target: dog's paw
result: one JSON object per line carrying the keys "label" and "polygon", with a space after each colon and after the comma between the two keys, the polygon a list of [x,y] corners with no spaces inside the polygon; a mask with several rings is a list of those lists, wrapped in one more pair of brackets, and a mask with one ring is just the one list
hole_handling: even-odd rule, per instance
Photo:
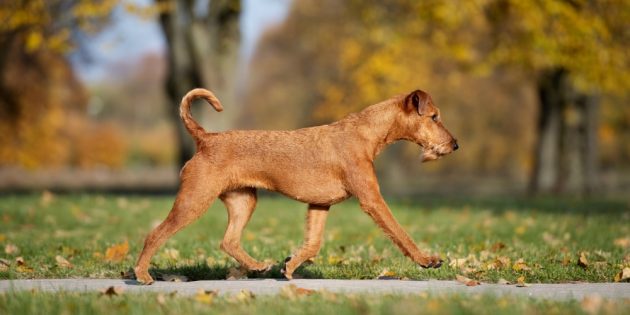
{"label": "dog's paw", "polygon": [[137,282],[142,285],[150,285],[154,283],[154,280],[147,271],[142,271],[134,270]]}
{"label": "dog's paw", "polygon": [[268,263],[262,263],[264,264],[257,265],[250,269],[250,271],[260,274],[265,274],[270,272],[275,265],[276,264]]}
{"label": "dog's paw", "polygon": [[285,267],[280,270],[280,271],[284,276],[287,280],[292,280],[293,278],[293,272],[291,271],[287,271],[286,266]]}
{"label": "dog's paw", "polygon": [[418,263],[421,267],[426,268],[440,268],[444,262],[440,257],[436,256],[431,256],[421,259]]}
{"label": "dog's paw", "polygon": [[290,256],[285,258],[284,263],[280,271],[285,277],[286,279],[291,280],[293,279],[292,273],[293,275],[293,270],[289,270],[287,265],[292,258],[292,256]]}

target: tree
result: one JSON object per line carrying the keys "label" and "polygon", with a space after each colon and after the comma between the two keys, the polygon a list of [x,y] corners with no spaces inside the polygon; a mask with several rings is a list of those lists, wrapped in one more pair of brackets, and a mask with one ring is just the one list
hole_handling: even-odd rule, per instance
{"label": "tree", "polygon": [[[624,82],[630,79],[629,38],[624,26],[630,14],[630,5],[624,2],[610,1],[540,1],[484,0],[472,4],[431,2],[418,8],[419,12],[428,12],[427,21],[438,22],[436,28],[444,28],[448,35],[441,48],[448,51],[458,47],[471,51],[478,57],[462,62],[489,67],[505,66],[519,69],[528,74],[535,83],[539,96],[538,138],[534,156],[529,188],[531,193],[571,191],[581,193],[591,193],[597,185],[598,155],[597,145],[598,103],[601,93],[624,93]],[[469,26],[467,21],[480,19],[476,41],[465,41],[461,37]],[[453,10],[452,16],[457,18],[441,18],[439,12]]]}
{"label": "tree", "polygon": [[168,46],[168,71],[166,89],[170,100],[172,111],[171,117],[175,120],[178,132],[179,149],[178,160],[181,166],[194,154],[195,149],[190,136],[183,127],[179,119],[179,104],[182,97],[190,90],[197,87],[211,88],[224,102],[229,103],[234,95],[234,82],[233,77],[239,50],[239,33],[238,22],[241,8],[239,0],[212,0],[205,9],[200,9],[195,0],[158,0],[158,5],[171,8],[160,12],[159,18]]}
{"label": "tree", "polygon": [[[76,116],[71,113],[83,110],[87,102],[87,95],[64,55],[76,45],[77,37],[86,32],[94,32],[107,23],[109,16],[117,1],[113,0],[100,1],[52,0],[19,0],[15,1],[3,1],[0,6],[0,82],[0,163],[6,165],[15,165],[30,168],[45,166],[59,166],[73,159],[74,142],[68,138],[68,127]],[[106,150],[115,150],[120,147],[112,146]]]}
{"label": "tree", "polygon": [[[313,39],[302,39],[302,46],[313,47],[322,56],[314,55],[313,64],[325,58],[323,71],[330,72],[318,76],[313,85],[317,90],[315,114],[323,120],[335,118],[397,92],[423,77],[440,77],[435,69],[476,74],[480,77],[494,78],[504,72],[519,73],[524,84],[538,92],[538,120],[528,127],[536,131],[536,141],[531,160],[530,191],[534,193],[550,193],[568,191],[586,194],[597,186],[598,155],[597,142],[599,101],[603,96],[626,93],[624,85],[630,78],[630,43],[626,22],[630,17],[630,4],[616,1],[557,0],[551,1],[488,0],[466,1],[423,1],[389,0],[377,5],[360,1],[332,2],[324,5],[319,1],[297,1],[293,13],[307,20],[317,15],[305,13],[304,8],[328,10],[327,5],[334,7],[338,18],[334,25],[334,37],[326,40],[326,34],[314,34]],[[519,112],[518,103],[510,112]],[[475,119],[484,120],[477,112]],[[506,121],[517,121],[510,116]]]}

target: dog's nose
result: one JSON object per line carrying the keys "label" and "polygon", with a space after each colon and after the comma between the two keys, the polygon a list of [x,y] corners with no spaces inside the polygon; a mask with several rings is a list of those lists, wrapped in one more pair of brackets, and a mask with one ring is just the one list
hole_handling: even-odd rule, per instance
{"label": "dog's nose", "polygon": [[459,146],[456,140],[455,140],[452,145],[452,147],[453,151],[454,151],[458,150]]}

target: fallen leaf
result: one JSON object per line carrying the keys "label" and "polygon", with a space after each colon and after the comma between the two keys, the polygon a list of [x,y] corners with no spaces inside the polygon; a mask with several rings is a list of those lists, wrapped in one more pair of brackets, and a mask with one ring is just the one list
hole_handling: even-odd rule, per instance
{"label": "fallen leaf", "polygon": [[175,249],[171,248],[168,248],[164,249],[162,256],[168,259],[175,261],[179,260],[180,256],[179,251]]}
{"label": "fallen leaf", "polygon": [[0,271],[8,271],[11,263],[9,260],[4,259],[0,258]]}
{"label": "fallen leaf", "polygon": [[589,263],[586,257],[586,253],[585,252],[581,252],[578,259],[577,265],[583,268],[588,268]]}
{"label": "fallen leaf", "polygon": [[601,296],[597,295],[586,295],[582,300],[580,304],[582,310],[589,314],[599,314],[603,303],[603,299]]}
{"label": "fallen leaf", "polygon": [[248,302],[253,299],[255,299],[255,295],[250,291],[245,289],[243,290],[242,290],[237,294],[235,298],[239,301],[242,302]]}
{"label": "fallen leaf", "polygon": [[218,292],[213,290],[208,291],[201,289],[199,289],[197,293],[194,297],[195,301],[209,305],[213,303],[214,297],[218,295]]}
{"label": "fallen leaf", "polygon": [[377,277],[378,280],[397,280],[401,278],[397,277],[396,278],[396,274],[392,271],[389,271],[386,267]]}
{"label": "fallen leaf", "polygon": [[160,305],[165,305],[166,301],[166,299],[164,295],[165,294],[159,293],[156,297],[156,302]]}
{"label": "fallen leaf", "polygon": [[162,280],[168,282],[187,282],[190,280],[185,276],[181,275],[165,274],[160,274],[159,277]]}
{"label": "fallen leaf", "polygon": [[548,244],[553,247],[555,247],[561,244],[562,241],[558,239],[550,233],[546,231],[542,233],[542,236],[544,241]]}
{"label": "fallen leaf", "polygon": [[19,248],[16,245],[12,244],[7,244],[4,249],[5,253],[11,255],[16,254],[19,252]]}
{"label": "fallen leaf", "polygon": [[72,268],[73,266],[70,262],[63,257],[59,255],[58,254],[55,258],[57,265],[57,266],[65,268]]}
{"label": "fallen leaf", "polygon": [[30,273],[34,271],[31,267],[27,265],[23,257],[19,256],[21,257],[17,257],[15,260],[17,267],[17,271],[21,273]]}
{"label": "fallen leaf", "polygon": [[501,269],[507,267],[509,267],[511,264],[511,260],[509,257],[503,256],[499,256],[495,258],[494,265],[497,269]]}
{"label": "fallen leaf", "polygon": [[109,296],[120,295],[123,293],[124,289],[121,287],[113,286],[111,286],[101,291],[101,295],[105,295]]}
{"label": "fallen leaf", "polygon": [[327,261],[328,259],[328,264],[332,265],[336,265],[341,264],[345,261],[344,260],[342,257],[333,255],[329,255]]}
{"label": "fallen leaf", "polygon": [[532,269],[528,266],[527,265],[522,258],[518,260],[517,260],[512,267],[513,270],[516,271],[528,271]]}
{"label": "fallen leaf", "polygon": [[116,244],[108,248],[107,249],[105,253],[105,260],[111,262],[119,262],[125,259],[129,250],[129,246],[128,241],[123,242],[125,243]]}
{"label": "fallen leaf", "polygon": [[458,259],[454,259],[449,262],[449,267],[456,268],[461,268],[465,266],[467,261],[467,258],[460,258]]}
{"label": "fallen leaf", "polygon": [[43,206],[47,206],[53,201],[55,196],[54,195],[53,193],[47,190],[43,191],[41,196],[40,199],[40,204]]}
{"label": "fallen leaf", "polygon": [[230,280],[247,279],[247,270],[243,268],[239,268],[234,267],[230,268],[229,267],[227,278],[225,279]]}
{"label": "fallen leaf", "polygon": [[490,250],[493,252],[496,252],[500,250],[505,248],[507,246],[503,243],[501,242],[497,242],[492,245]]}
{"label": "fallen leaf", "polygon": [[467,286],[475,286],[480,285],[480,282],[476,280],[471,279],[461,275],[456,275],[456,280],[461,283],[466,285]]}
{"label": "fallen leaf", "polygon": [[6,236],[4,234],[0,233],[0,242],[4,242],[6,240]]}
{"label": "fallen leaf", "polygon": [[315,293],[315,290],[297,287],[297,286],[293,284],[289,284],[281,288],[281,290],[280,294],[286,298],[293,300],[302,296],[307,296],[312,294]]}
{"label": "fallen leaf", "polygon": [[619,238],[614,240],[614,245],[615,245],[622,248],[629,248],[630,246],[630,237],[625,237],[623,238]]}
{"label": "fallen leaf", "polygon": [[630,281],[630,267],[624,267],[614,278],[614,280],[615,282]]}
{"label": "fallen leaf", "polygon": [[505,279],[501,278],[497,281],[497,284],[502,285],[510,285],[511,283]]}
{"label": "fallen leaf", "polygon": [[516,287],[528,287],[531,285],[525,282],[525,278],[526,277],[522,276],[518,278],[517,279]]}

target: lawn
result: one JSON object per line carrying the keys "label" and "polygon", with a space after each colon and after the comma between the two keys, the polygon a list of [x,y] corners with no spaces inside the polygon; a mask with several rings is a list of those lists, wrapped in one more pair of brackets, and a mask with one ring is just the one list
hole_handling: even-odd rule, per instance
{"label": "lawn", "polygon": [[[447,261],[441,269],[420,269],[401,254],[352,199],[332,207],[327,224],[324,245],[314,263],[298,269],[296,275],[307,278],[372,279],[387,270],[389,276],[412,279],[455,279],[457,274],[485,282],[497,282],[500,278],[515,283],[519,278],[528,283],[552,283],[577,281],[596,282],[610,282],[630,261],[630,207],[627,202],[610,200],[522,199],[495,198],[486,200],[472,199],[442,200],[438,199],[398,200],[389,201],[391,208],[397,218],[421,248],[441,255]],[[46,193],[40,195],[0,196],[0,259],[0,279],[49,278],[116,278],[133,266],[148,231],[165,217],[173,200],[173,196],[54,195]],[[188,280],[225,279],[236,263],[219,250],[219,244],[226,225],[226,213],[221,202],[216,202],[202,218],[173,237],[155,256],[151,273],[163,276],[186,276]],[[305,205],[282,198],[263,196],[243,237],[245,249],[256,258],[282,262],[301,242]],[[249,274],[250,277],[281,277],[278,266],[268,275]]]}
{"label": "lawn", "polygon": [[107,296],[96,293],[62,293],[23,292],[17,293],[0,294],[0,314],[114,314],[118,313],[135,314],[328,314],[506,314],[510,315],[523,314],[620,314],[627,313],[630,306],[630,301],[613,301],[594,298],[580,301],[573,300],[565,301],[541,300],[529,298],[507,296],[499,297],[488,295],[433,295],[429,294],[372,296],[368,295],[341,295],[328,292],[317,292],[310,295],[297,295],[285,291],[278,296],[253,296],[246,294],[215,297],[201,294],[189,297],[165,294],[125,294],[114,296]]}

